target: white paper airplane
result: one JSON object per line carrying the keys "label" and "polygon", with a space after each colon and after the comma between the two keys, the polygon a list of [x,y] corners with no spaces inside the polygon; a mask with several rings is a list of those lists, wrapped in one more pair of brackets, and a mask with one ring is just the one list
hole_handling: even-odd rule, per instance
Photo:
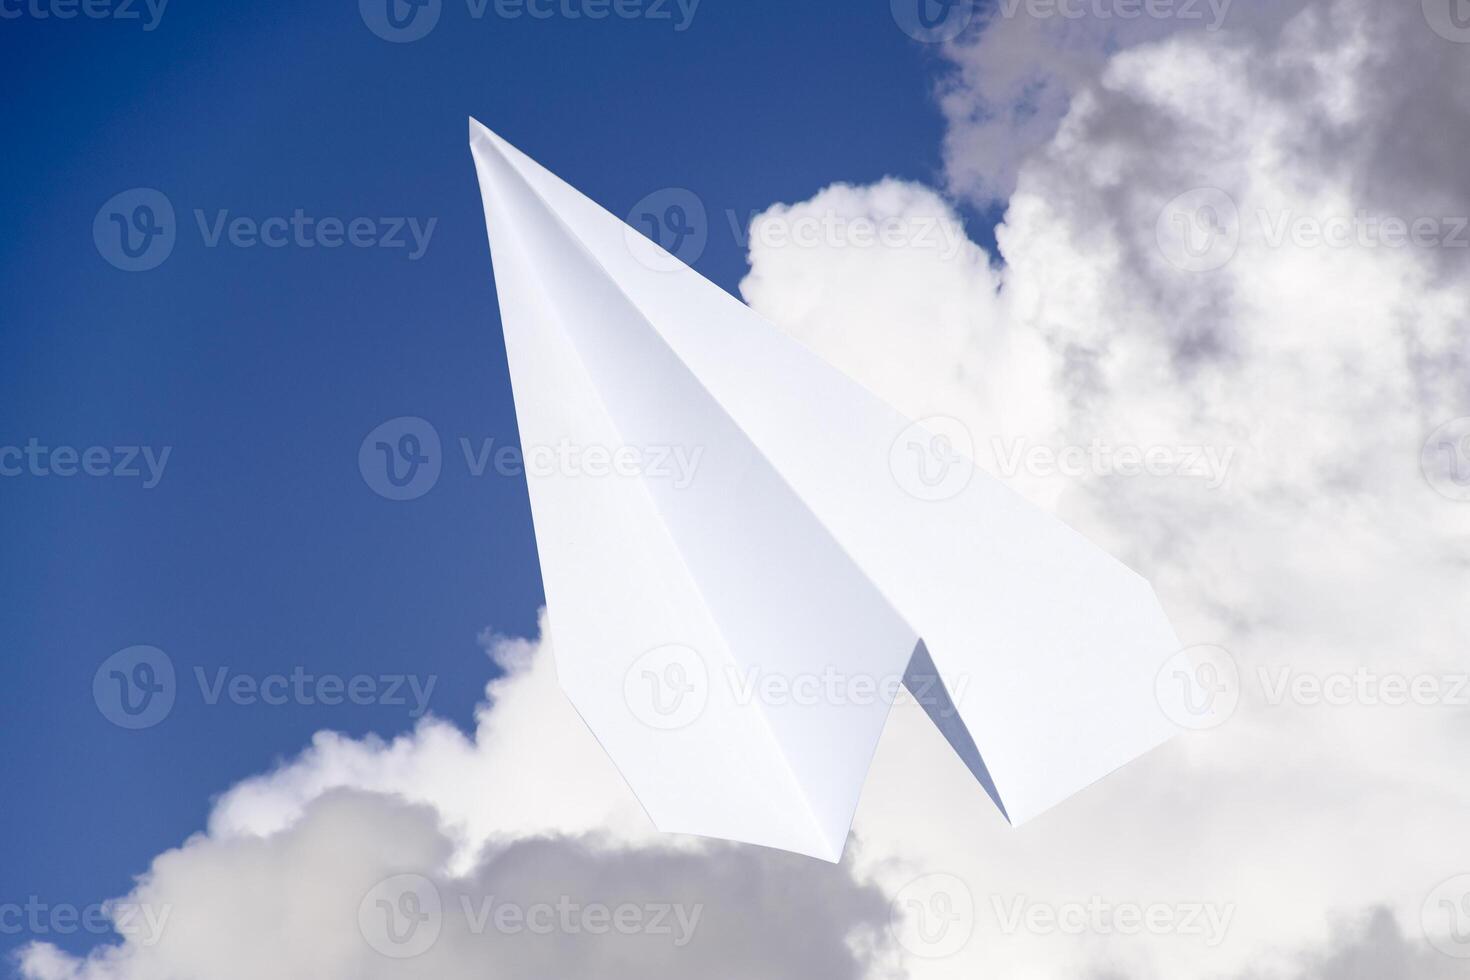
{"label": "white paper airplane", "polygon": [[469,139],[481,187],[558,673],[565,691],[660,830],[754,843],[839,861],[865,777],[901,678],[1013,825],[1032,817],[1159,744],[1177,731],[1155,699],[1155,676],[1179,645],[1147,581],[979,469],[949,446],[945,431],[915,424],[473,119]]}

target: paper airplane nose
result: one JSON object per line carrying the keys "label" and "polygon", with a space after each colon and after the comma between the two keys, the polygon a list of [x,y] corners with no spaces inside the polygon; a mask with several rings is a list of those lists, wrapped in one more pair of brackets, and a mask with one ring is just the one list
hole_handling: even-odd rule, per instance
{"label": "paper airplane nose", "polygon": [[1012,824],[1044,810],[1165,740],[1176,730],[1155,700],[1155,675],[1179,645],[1147,582],[1069,528],[974,467],[964,449],[967,433],[909,420],[473,119],[469,138],[482,193],[557,667],[562,687],[661,830],[743,841],[839,861],[866,774],[892,702],[904,680]]}

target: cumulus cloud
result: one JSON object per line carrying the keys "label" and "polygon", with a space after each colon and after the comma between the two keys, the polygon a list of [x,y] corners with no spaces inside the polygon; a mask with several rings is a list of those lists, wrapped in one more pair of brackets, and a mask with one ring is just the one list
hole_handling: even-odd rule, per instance
{"label": "cumulus cloud", "polygon": [[[1377,980],[1388,977],[1415,978],[1419,980],[1452,980],[1466,976],[1463,963],[1425,948],[1417,936],[1405,934],[1391,912],[1378,907],[1352,920],[1337,923],[1325,950],[1302,955],[1296,976],[1303,980]],[[1241,980],[1263,980],[1262,975],[1251,971]]]}
{"label": "cumulus cloud", "polygon": [[218,799],[208,822],[212,837],[266,836],[291,825],[311,801],[336,788],[351,788],[393,795],[434,808],[455,846],[451,863],[462,870],[491,841],[543,834],[578,835],[597,831],[627,844],[655,841],[657,834],[616,769],[605,758],[592,735],[560,693],[549,644],[485,632],[479,639],[505,674],[488,684],[472,738],[449,723],[429,716],[414,732],[389,742],[373,738],[358,740],[322,731],[293,763],[236,785]]}
{"label": "cumulus cloud", "polygon": [[766,849],[656,835],[618,775],[557,688],[549,647],[528,641],[486,637],[506,673],[492,684],[473,739],[432,718],[392,743],[323,734],[308,751],[273,772],[240,784],[218,800],[207,830],[157,858],[120,906],[152,914],[117,923],[122,941],[77,958],[43,942],[23,948],[16,963],[26,980],[171,980],[178,977],[250,978],[507,977],[864,977],[889,956],[889,899],[876,886],[855,879],[850,868]]}
{"label": "cumulus cloud", "polygon": [[[944,46],[950,69],[938,83],[938,99],[947,123],[944,148],[948,188],[958,196],[983,203],[1006,200],[1013,189],[1021,164],[1053,140],[1060,122],[1069,113],[1074,96],[1088,88],[1118,51],[1179,34],[1196,35],[1214,40],[1246,34],[1269,37],[1308,0],[994,0],[986,5],[974,28]],[[1143,114],[1121,115],[1117,121],[1139,138],[1155,122]]]}
{"label": "cumulus cloud", "polygon": [[[1403,976],[1466,975],[1434,942],[1466,926],[1463,904],[1430,901],[1443,882],[1470,869],[1470,847],[1459,832],[1469,801],[1461,765],[1467,743],[1464,637],[1470,634],[1470,507],[1459,496],[1470,467],[1470,444],[1430,440],[1441,423],[1470,414],[1470,292],[1464,285],[1466,189],[1446,154],[1458,153],[1470,60],[1413,5],[1339,0],[1254,13],[1218,32],[1143,25],[1144,39],[1062,23],[1082,53],[1058,47],[1047,23],[994,20],[980,39],[953,49],[960,81],[947,91],[954,190],[970,194],[1015,184],[997,237],[999,273],[964,249],[958,261],[873,249],[865,258],[753,244],[746,298],[783,327],[912,414],[953,415],[970,425],[981,464],[1100,541],[1154,581],[1185,643],[1223,646],[1221,726],[1187,735],[1016,832],[994,818],[917,718],[894,714],[855,825],[867,841],[905,859],[890,889],[918,871],[951,875],[948,900],[974,932],[961,950],[909,962],[914,976],[1349,976],[1364,959],[1333,959],[1345,942],[1332,923],[1377,907],[1403,926]],[[985,57],[1029,30],[1059,58],[1017,54],[1016,61],[1059,79],[1054,109],[1012,162],[965,143],[970,112],[993,140],[1036,117],[1052,83],[997,88]],[[863,215],[901,198],[891,186],[834,189],[779,214],[843,205]],[[911,186],[905,213],[957,215],[931,191]],[[925,319],[946,343],[904,345],[906,318]],[[1226,471],[1218,482],[1185,462],[1209,453]],[[1152,912],[1159,929],[1125,925]],[[992,113],[997,98],[1022,120]],[[1211,910],[1224,929],[1198,928]],[[1382,928],[1362,942],[1381,949]]]}

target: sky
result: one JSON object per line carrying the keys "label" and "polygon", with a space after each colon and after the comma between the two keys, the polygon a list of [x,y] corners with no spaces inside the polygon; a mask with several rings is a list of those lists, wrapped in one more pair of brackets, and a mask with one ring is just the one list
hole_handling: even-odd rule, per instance
{"label": "sky", "polygon": [[[134,21],[20,17],[0,23],[7,98],[0,110],[12,178],[1,188],[4,314],[0,334],[5,446],[140,446],[167,456],[160,477],[16,477],[2,481],[4,536],[0,638],[17,683],[4,686],[4,893],[81,904],[121,891],[152,856],[201,825],[211,795],[297,749],[319,728],[392,736],[413,726],[408,705],[238,704],[204,697],[219,674],[408,675],[434,679],[433,713],[469,726],[490,667],[475,638],[484,629],[526,636],[543,602],[523,478],[471,473],[462,449],[518,442],[478,192],[464,134],[469,114],[486,121],[620,215],[663,187],[694,188],[708,211],[710,234],[695,267],[732,292],[746,269],[741,235],[750,215],[778,200],[800,200],[834,179],[933,178],[940,166],[941,117],[928,92],[925,49],[899,30],[887,10],[835,4],[713,4],[663,20],[508,19],[450,2],[430,34],[409,44],[380,39],[350,2],[283,13],[250,5],[180,4]],[[180,695],[166,719],[147,730],[125,731],[104,718],[92,696],[92,675],[113,652],[142,643],[165,651],[180,676]],[[429,494],[402,502],[379,497],[359,473],[358,449],[372,428],[400,415],[429,419],[444,443],[443,473]],[[221,219],[290,217],[299,210],[312,219],[414,219],[430,229],[421,256],[410,227],[391,237],[404,247],[241,247],[208,233]],[[93,219],[112,196],[140,187],[162,191],[176,212],[178,241],[156,269],[128,273],[108,263],[93,242]]]}
{"label": "sky", "polygon": [[[519,6],[328,4],[296,12],[182,4],[63,19],[65,0],[0,0],[9,181],[0,186],[0,542],[0,643],[15,680],[1,688],[0,951],[23,980],[169,980],[174,977],[621,976],[1323,980],[1470,977],[1470,844],[1465,839],[1470,567],[1470,178],[1470,14],[1461,0],[1190,0],[960,3],[642,4],[593,20],[591,0],[513,17]],[[1149,578],[1211,698],[1174,740],[1021,828],[1010,828],[916,704],[894,705],[841,864],[657,832],[556,685],[525,488],[518,474],[474,476],[474,458],[517,437],[482,214],[464,136],[473,115],[617,215],[694,213],[661,244],[910,417],[946,417],[970,435],[976,463]],[[544,934],[471,915],[498,901],[523,917],[567,899],[645,916],[629,936],[563,921]],[[874,221],[939,230],[940,249],[905,235],[857,246],[846,230]],[[417,947],[381,930],[380,907],[432,924]],[[382,440],[424,459],[391,480],[376,458]]]}

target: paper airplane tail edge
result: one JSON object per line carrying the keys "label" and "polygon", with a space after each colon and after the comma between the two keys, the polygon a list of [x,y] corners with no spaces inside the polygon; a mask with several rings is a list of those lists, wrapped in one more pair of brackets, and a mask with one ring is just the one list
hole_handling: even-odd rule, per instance
{"label": "paper airplane tail edge", "polygon": [[[1011,688],[1003,682],[991,690],[982,689],[980,698],[970,691],[968,711],[963,703],[966,699],[961,670],[972,669],[980,670],[966,659],[977,656],[974,644],[965,641],[975,638],[975,630],[966,635],[953,630],[941,631],[946,643],[936,643],[935,649],[946,669],[943,676],[930,656],[923,640],[913,649],[907,670],[918,684],[926,671],[940,693],[937,700],[919,699],[927,714],[1012,827],[1019,827],[1058,805],[1074,794],[1094,784],[1142,755],[1167,742],[1178,730],[1171,727],[1162,730],[1155,721],[1139,719],[1137,710],[1127,715],[1098,715],[1102,723],[1127,722],[1110,733],[1113,737],[1097,741],[1088,752],[1090,765],[1070,765],[1063,756],[1052,769],[1046,787],[1027,787],[1032,773],[1045,773],[1048,767],[1037,767],[1034,763],[1038,755],[1045,755],[1044,748],[1054,752],[1060,740],[1045,729],[1020,725],[1008,729],[996,719],[1007,713],[997,705],[1005,704],[1005,697],[1000,693]],[[767,834],[728,833],[728,826],[712,833],[711,824],[682,818],[670,819],[669,814],[656,815],[636,789],[634,793],[653,824],[661,831],[722,840],[738,840],[805,854],[831,862],[840,861],[851,826],[851,814],[840,840],[834,839],[837,828],[816,828],[809,844],[805,835],[794,835],[782,841],[771,840]],[[502,155],[524,156],[497,134],[471,115],[468,119],[469,142],[477,153],[487,151]],[[1129,632],[1126,642],[1145,658],[1151,656],[1151,651],[1162,650],[1159,634],[1149,633],[1148,642],[1133,643],[1136,638]],[[1080,703],[1095,703],[1091,688],[1078,684],[1067,690]],[[1012,633],[1010,639],[1028,640],[1036,628],[1035,623],[1047,621],[1034,616],[1024,621],[1026,633]],[[562,207],[583,207],[595,204],[585,200],[572,201],[559,196],[561,183],[551,189]],[[944,675],[960,686],[953,692],[960,697],[961,705],[956,706],[943,680]],[[1109,555],[1110,560],[1148,589],[1147,581]],[[990,764],[976,746],[976,738],[981,736],[992,752]],[[546,187],[545,176],[558,180],[526,157],[530,168],[542,174],[540,187]],[[603,264],[601,269],[621,291],[623,282]],[[628,778],[616,752],[608,751],[626,782]],[[1033,696],[1011,700],[1018,704],[1046,703]],[[602,740],[582,709],[578,707],[579,714],[598,740]],[[894,598],[889,601],[896,610],[911,608],[911,604]],[[1003,743],[1004,750],[995,746],[995,735],[1013,732]],[[882,574],[881,565],[870,562],[868,574],[874,576]],[[986,504],[992,514],[998,511],[1009,513],[1009,509],[996,506],[993,500]],[[1007,642],[1000,642],[987,648],[1003,652],[1007,650]],[[563,215],[553,207],[550,216],[560,224]],[[1041,712],[1033,717],[1043,722],[1055,713]],[[575,706],[576,700],[567,684],[561,686]],[[927,627],[927,621],[918,613],[903,612],[903,616],[913,615]],[[573,209],[566,213],[578,214],[586,229],[588,217]],[[701,385],[707,384],[704,375],[697,371],[694,375]],[[642,312],[639,302],[625,292],[625,297]],[[1136,583],[1121,589],[1130,594],[1136,593]],[[1071,644],[1064,649],[1082,651],[1086,646]],[[575,243],[592,253],[584,240],[577,239]],[[734,418],[732,410],[720,399],[726,414]],[[683,270],[697,279],[698,274],[679,263]],[[930,513],[923,522],[933,527],[935,523]],[[743,414],[734,423],[744,428],[742,422],[749,414]],[[1012,649],[1026,649],[1024,642],[1010,645]],[[805,403],[791,407],[792,411],[805,410]],[[564,229],[576,239],[577,234],[566,224]],[[616,217],[603,212],[596,220]],[[1135,700],[1131,709],[1139,709],[1143,705]],[[641,299],[646,303],[651,297],[645,292]],[[686,343],[680,350],[680,356],[689,349]],[[744,378],[753,369],[746,364]],[[967,725],[964,716],[967,712],[971,722]],[[1055,545],[1055,541],[1049,541],[1043,548]],[[715,825],[727,823],[722,817]],[[601,266],[601,261],[594,256],[593,261]],[[787,471],[783,468],[779,471],[784,478]],[[845,532],[840,542],[849,540]],[[621,256],[623,263],[628,263],[627,256]],[[1091,663],[1102,663],[1102,659],[1094,659]],[[759,448],[762,440],[753,439]],[[904,680],[907,685],[911,677],[906,675]],[[748,407],[742,407],[742,413],[748,413]],[[538,550],[542,544],[538,533]],[[1077,696],[1075,688],[1084,692]],[[820,513],[816,520],[823,523]],[[665,339],[671,346],[676,342]],[[1088,609],[1089,615],[1097,609]],[[628,230],[624,221],[623,230]]]}

